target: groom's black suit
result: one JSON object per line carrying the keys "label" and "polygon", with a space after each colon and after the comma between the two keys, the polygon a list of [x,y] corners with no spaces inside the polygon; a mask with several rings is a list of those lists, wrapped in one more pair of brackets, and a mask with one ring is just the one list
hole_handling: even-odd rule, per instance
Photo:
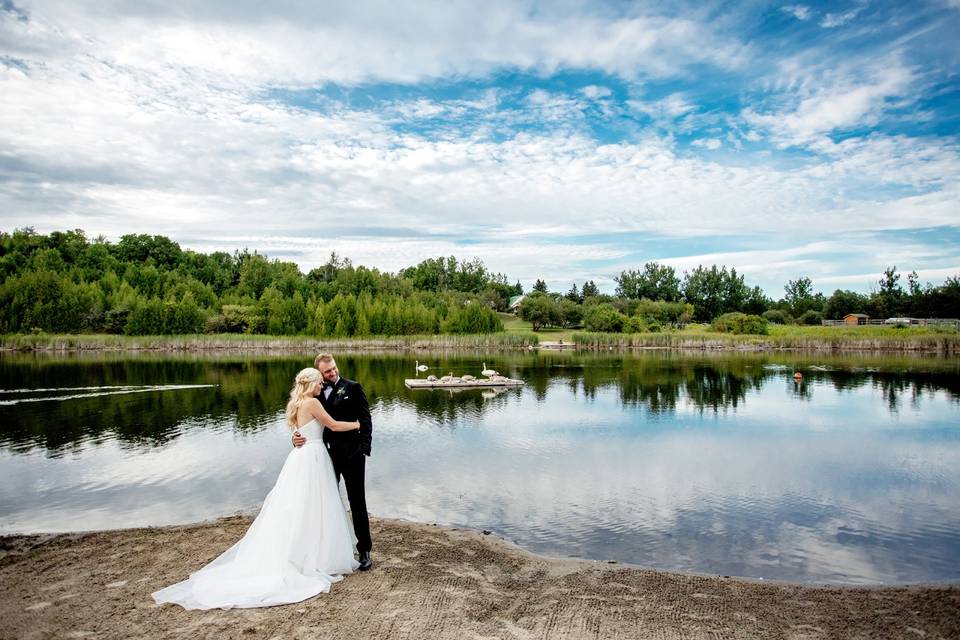
{"label": "groom's black suit", "polygon": [[360,383],[339,377],[328,397],[326,388],[318,395],[321,404],[333,419],[341,421],[359,421],[360,430],[339,432],[323,429],[323,441],[330,455],[338,484],[341,476],[344,478],[357,541],[357,550],[361,553],[370,551],[372,547],[365,497],[365,458],[371,454],[372,434],[372,424],[368,402],[363,388]]}

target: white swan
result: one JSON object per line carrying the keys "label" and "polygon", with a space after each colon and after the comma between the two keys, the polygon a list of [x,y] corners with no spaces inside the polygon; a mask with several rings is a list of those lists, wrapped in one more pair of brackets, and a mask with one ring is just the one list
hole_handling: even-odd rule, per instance
{"label": "white swan", "polygon": [[419,361],[415,361],[415,367],[417,371],[427,371],[429,366],[425,365],[421,365],[420,366]]}
{"label": "white swan", "polygon": [[484,368],[481,372],[482,375],[488,377],[499,375],[497,371],[490,369],[488,369],[485,362],[482,363]]}

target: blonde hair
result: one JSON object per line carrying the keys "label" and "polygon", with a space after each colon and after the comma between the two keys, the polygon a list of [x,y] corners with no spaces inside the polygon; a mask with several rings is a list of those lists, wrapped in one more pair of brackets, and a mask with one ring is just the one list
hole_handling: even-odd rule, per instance
{"label": "blonde hair", "polygon": [[307,392],[314,383],[321,380],[322,376],[318,370],[312,367],[308,367],[300,371],[296,376],[289,395],[289,400],[286,407],[287,424],[291,427],[297,427],[296,417],[298,408],[301,401],[307,396]]}

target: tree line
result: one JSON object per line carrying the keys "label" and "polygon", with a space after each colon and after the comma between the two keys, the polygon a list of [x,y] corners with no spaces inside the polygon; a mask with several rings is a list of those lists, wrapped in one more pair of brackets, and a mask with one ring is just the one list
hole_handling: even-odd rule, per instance
{"label": "tree line", "polygon": [[[28,228],[0,234],[0,332],[107,333],[137,335],[212,333],[243,333],[337,337],[393,335],[493,333],[504,329],[496,311],[506,311],[511,297],[524,293],[519,281],[511,285],[505,275],[489,271],[479,259],[459,260],[452,256],[428,259],[393,274],[354,264],[332,253],[326,263],[304,274],[295,263],[275,260],[247,250],[206,254],[183,249],[164,235],[128,234],[113,244],[102,237],[88,239],[82,230],[39,234]],[[823,318],[839,318],[848,313],[864,313],[874,317],[960,317],[960,277],[949,277],[943,285],[921,284],[915,272],[908,274],[905,289],[894,266],[886,270],[869,295],[838,289],[828,297],[815,291],[809,277],[789,281],[780,300],[769,299],[759,287],[748,285],[736,269],[713,265],[678,274],[673,267],[649,261],[640,269],[622,271],[616,278],[615,295],[602,294],[592,279],[563,293],[551,292],[539,278],[519,311],[536,331],[545,326],[570,327],[603,332],[644,332],[695,322],[711,322],[715,330],[763,334],[768,322],[819,324]]]}
{"label": "tree line", "polygon": [[107,333],[137,335],[213,333],[298,334],[337,337],[450,333],[459,334],[493,333],[504,328],[495,310],[506,309],[510,297],[523,291],[519,284],[511,285],[502,274],[490,273],[479,260],[459,261],[452,257],[427,260],[393,275],[354,264],[333,254],[325,264],[304,274],[295,263],[274,260],[250,251],[201,253],[183,249],[164,235],[127,234],[114,244],[101,237],[89,240],[82,230],[39,234],[28,228],[0,234],[0,332]]}
{"label": "tree line", "polygon": [[869,295],[837,288],[829,297],[814,291],[811,279],[805,276],[788,282],[784,288],[784,296],[778,300],[771,299],[757,286],[749,286],[735,268],[701,265],[681,277],[673,267],[649,261],[640,269],[623,271],[614,278],[617,285],[614,295],[600,294],[593,282],[587,280],[579,290],[576,283],[565,294],[549,292],[544,282],[539,280],[524,301],[520,316],[532,323],[535,331],[544,326],[579,327],[598,332],[631,332],[658,331],[667,326],[678,326],[693,322],[709,322],[713,330],[737,333],[767,333],[767,323],[819,325],[825,319],[840,319],[851,313],[861,313],[876,318],[903,317],[960,318],[960,276],[949,277],[943,285],[921,284],[915,271],[907,275],[907,289],[902,286],[895,266],[886,269]]}

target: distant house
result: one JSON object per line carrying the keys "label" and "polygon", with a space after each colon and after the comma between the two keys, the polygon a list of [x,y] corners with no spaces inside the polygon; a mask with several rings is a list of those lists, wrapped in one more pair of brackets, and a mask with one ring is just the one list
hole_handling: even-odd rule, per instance
{"label": "distant house", "polygon": [[869,317],[867,314],[855,313],[851,313],[844,316],[843,320],[844,324],[851,325],[864,325],[868,324]]}
{"label": "distant house", "polygon": [[520,294],[522,295],[512,296],[509,300],[508,311],[514,313],[518,313],[526,294]]}

